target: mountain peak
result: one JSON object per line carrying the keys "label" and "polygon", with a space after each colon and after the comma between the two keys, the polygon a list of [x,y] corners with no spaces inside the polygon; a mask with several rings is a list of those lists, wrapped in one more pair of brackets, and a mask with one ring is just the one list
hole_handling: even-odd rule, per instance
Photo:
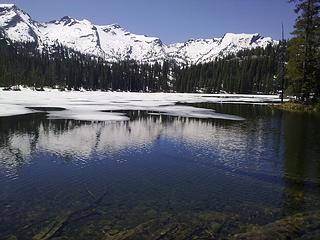
{"label": "mountain peak", "polygon": [[14,4],[0,4],[0,10],[1,8],[4,9],[9,9],[16,8],[16,5]]}
{"label": "mountain peak", "polygon": [[72,17],[68,16],[65,16],[61,18],[60,21],[63,21],[74,20]]}
{"label": "mountain peak", "polygon": [[119,24],[115,23],[116,24],[107,25],[113,28],[118,29],[122,28]]}
{"label": "mountain peak", "polygon": [[[260,40],[261,40],[265,39],[258,33],[250,34],[243,33],[239,34],[233,33],[227,33],[222,37],[221,41],[226,44],[234,44],[239,45],[248,46],[253,44]],[[268,40],[267,38],[266,41]]]}
{"label": "mountain peak", "polygon": [[55,22],[59,23],[63,23],[65,25],[72,25],[76,23],[77,23],[79,22],[75,19],[69,16],[65,16],[63,17],[58,21]]}
{"label": "mountain peak", "polygon": [[238,38],[236,39],[245,38],[250,38],[258,36],[260,36],[260,34],[258,33],[249,34],[247,33],[227,33],[225,34],[224,34],[223,38]]}

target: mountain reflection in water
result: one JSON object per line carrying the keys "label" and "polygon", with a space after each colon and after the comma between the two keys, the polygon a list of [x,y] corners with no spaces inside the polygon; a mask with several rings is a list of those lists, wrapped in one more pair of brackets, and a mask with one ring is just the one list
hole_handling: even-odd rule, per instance
{"label": "mountain reflection in water", "polygon": [[[214,120],[185,118],[161,115],[152,115],[144,111],[126,111],[131,121],[117,122],[87,122],[71,120],[60,120],[47,119],[45,113],[39,113],[0,119],[0,203],[6,207],[0,209],[1,220],[4,224],[0,227],[0,237],[12,234],[23,239],[33,238],[32,232],[41,232],[54,219],[64,216],[63,212],[67,212],[67,219],[61,222],[73,222],[74,226],[60,226],[51,237],[73,236],[85,240],[74,232],[78,229],[87,228],[89,223],[100,227],[108,225],[108,231],[132,229],[142,224],[155,219],[162,222],[163,212],[175,217],[186,214],[191,218],[200,218],[197,214],[211,212],[222,214],[224,218],[234,221],[235,228],[227,230],[236,232],[243,226],[253,224],[267,224],[283,217],[320,208],[320,149],[317,143],[320,141],[320,128],[318,116],[301,114],[281,113],[264,106],[225,104],[199,104],[198,107],[213,108],[220,112],[238,115],[247,119],[243,121]],[[76,210],[93,204],[99,215],[86,218]],[[94,239],[100,239],[103,234],[93,227],[92,231],[97,234]],[[82,216],[84,220],[74,220],[76,214]],[[107,215],[109,222],[104,222]]]}

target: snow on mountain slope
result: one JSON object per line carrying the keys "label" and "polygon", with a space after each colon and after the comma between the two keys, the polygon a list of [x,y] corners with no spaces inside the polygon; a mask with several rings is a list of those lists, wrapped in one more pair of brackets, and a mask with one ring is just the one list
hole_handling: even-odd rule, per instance
{"label": "snow on mountain slope", "polygon": [[193,64],[200,63],[203,58],[209,54],[215,52],[219,53],[220,50],[219,45],[220,39],[199,39],[195,40],[190,40],[184,43],[170,44],[172,45],[167,46],[166,52],[167,52],[169,57],[173,59],[176,59],[176,61],[182,64],[186,64],[189,63]]}
{"label": "snow on mountain slope", "polygon": [[149,37],[143,35],[139,35],[133,34],[120,27],[119,25],[113,24],[114,25],[100,26],[96,26],[100,37],[100,46],[103,51],[106,55],[106,59],[110,58],[110,57],[117,61],[122,60],[128,60],[132,59],[144,62],[151,62],[164,60],[166,58],[166,54],[164,51],[163,44],[159,38]]}
{"label": "snow on mountain slope", "polygon": [[42,34],[43,42],[48,45],[51,45],[55,43],[59,43],[67,47],[74,49],[83,53],[98,56],[102,56],[103,53],[100,47],[99,36],[97,32],[97,28],[90,22],[86,20],[79,21],[67,16],[58,21],[54,21],[43,24],[38,28]]}
{"label": "snow on mountain slope", "polygon": [[238,34],[228,33],[222,38],[204,39],[190,40],[184,43],[180,43],[169,45],[166,50],[170,58],[176,59],[177,62],[187,64],[195,64],[213,61],[217,58],[246,49],[252,49],[258,47],[265,47],[269,44],[273,44],[278,43],[270,38],[266,38],[262,37],[258,34]]}
{"label": "snow on mountain slope", "polygon": [[38,41],[41,34],[38,29],[37,23],[33,21],[29,15],[12,4],[0,4],[0,26],[11,40],[15,41],[24,42],[31,42]]}
{"label": "snow on mountain slope", "polygon": [[0,28],[12,41],[23,42],[36,42],[41,48],[58,43],[78,51],[85,54],[101,57],[108,61],[113,62],[124,60],[135,60],[139,62],[160,62],[165,60],[174,61],[180,64],[195,64],[213,61],[217,58],[246,49],[250,49],[258,47],[265,47],[269,44],[276,44],[278,43],[270,38],[261,37],[259,34],[237,34],[229,33],[221,38],[190,40],[184,43],[179,43],[167,45],[163,44],[159,38],[133,34],[127,31],[116,24],[103,26],[95,25],[87,20],[79,20],[66,16],[59,20],[43,23],[35,22],[29,15],[12,4],[0,4]]}

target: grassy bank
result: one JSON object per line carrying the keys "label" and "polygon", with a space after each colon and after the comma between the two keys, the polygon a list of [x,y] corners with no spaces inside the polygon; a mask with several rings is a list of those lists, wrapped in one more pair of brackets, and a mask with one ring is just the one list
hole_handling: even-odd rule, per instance
{"label": "grassy bank", "polygon": [[320,113],[320,103],[319,101],[315,103],[310,104],[299,102],[294,101],[291,101],[280,104],[277,104],[273,105],[273,107],[279,110],[291,112],[306,112],[310,113],[315,112]]}

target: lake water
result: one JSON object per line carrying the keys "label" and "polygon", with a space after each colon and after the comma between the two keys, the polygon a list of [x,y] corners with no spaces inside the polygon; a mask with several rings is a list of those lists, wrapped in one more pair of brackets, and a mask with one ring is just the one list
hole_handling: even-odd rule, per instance
{"label": "lake water", "polygon": [[[303,214],[309,225],[302,224],[304,219],[298,220],[302,223],[293,231],[287,230],[276,233],[298,237],[307,234],[308,239],[320,239],[320,218],[318,212],[320,208],[320,117],[315,115],[279,112],[265,105],[227,104],[197,104],[198,107],[212,108],[218,112],[244,117],[243,121],[185,118],[161,115],[144,111],[125,111],[130,120],[121,122],[91,122],[47,119],[46,114],[42,113],[0,118],[0,239],[231,239],[235,238],[244,239],[248,236],[253,236],[257,231],[266,235],[273,234],[282,223],[282,219],[290,219]],[[310,226],[307,230],[302,228]]]}

